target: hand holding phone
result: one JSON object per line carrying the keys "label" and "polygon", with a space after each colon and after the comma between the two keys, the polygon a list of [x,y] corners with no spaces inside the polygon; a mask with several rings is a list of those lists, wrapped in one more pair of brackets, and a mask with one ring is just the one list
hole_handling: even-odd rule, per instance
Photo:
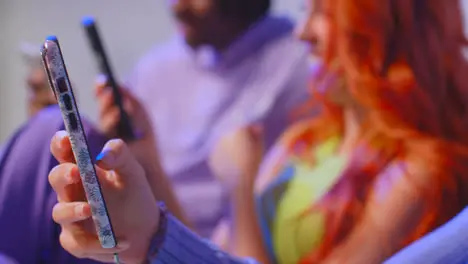
{"label": "hand holding phone", "polygon": [[135,136],[130,118],[124,107],[122,95],[112,70],[100,36],[96,22],[92,17],[85,17],[82,22],[82,24],[93,52],[100,73],[106,75],[106,86],[112,89],[114,104],[119,108],[120,119],[117,125],[117,136],[126,140],[131,140],[135,139]]}
{"label": "hand holding phone", "polygon": [[77,164],[87,200],[91,208],[93,221],[101,244],[103,248],[115,248],[117,244],[110,218],[108,214],[107,208],[90,154],[86,136],[84,132],[75,98],[68,75],[58,40],[55,36],[48,37],[43,46],[41,52],[43,63],[49,79],[49,83],[56,97],[65,123],[65,127],[69,135],[73,153]]}

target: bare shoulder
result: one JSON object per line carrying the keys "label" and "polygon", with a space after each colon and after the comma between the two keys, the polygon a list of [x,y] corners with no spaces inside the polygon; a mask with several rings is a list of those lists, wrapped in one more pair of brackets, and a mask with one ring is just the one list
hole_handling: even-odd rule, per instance
{"label": "bare shoulder", "polygon": [[407,226],[414,227],[414,225],[421,215],[428,204],[427,195],[427,191],[431,191],[432,188],[437,187],[434,183],[434,173],[417,163],[405,161],[395,161],[388,165],[386,169],[382,171],[375,182],[369,202],[367,211],[375,223],[381,223],[378,225],[388,225],[381,222],[387,219],[392,219],[392,226]]}
{"label": "bare shoulder", "polygon": [[435,177],[436,177],[436,173],[431,169],[429,165],[417,159],[407,159],[393,162],[384,170],[379,178],[383,180],[389,180],[395,183],[399,183],[400,182],[405,185],[409,184],[415,186],[423,187],[427,187],[432,184]]}
{"label": "bare shoulder", "polygon": [[370,199],[366,205],[361,219],[350,234],[345,242],[333,252],[331,259],[337,263],[343,263],[344,259],[348,263],[364,263],[368,262],[377,263],[381,263],[393,254],[401,249],[402,245],[415,235],[419,228],[424,215],[427,202],[419,186],[423,187],[429,186],[431,175],[424,167],[419,166],[415,163],[401,160],[395,160],[390,163],[378,176],[372,190]]}
{"label": "bare shoulder", "polygon": [[304,120],[293,125],[283,133],[283,134],[276,143],[265,156],[261,165],[255,186],[255,191],[257,194],[263,192],[269,185],[273,181],[279,176],[278,170],[282,167],[292,153],[291,152],[292,147],[304,133],[305,134],[310,126],[310,120]]}
{"label": "bare shoulder", "polygon": [[421,193],[423,189],[430,187],[434,174],[427,168],[416,162],[399,160],[401,161],[395,161],[389,164],[379,175],[374,187],[374,193],[381,197],[388,197],[398,193],[404,193],[416,196]]}

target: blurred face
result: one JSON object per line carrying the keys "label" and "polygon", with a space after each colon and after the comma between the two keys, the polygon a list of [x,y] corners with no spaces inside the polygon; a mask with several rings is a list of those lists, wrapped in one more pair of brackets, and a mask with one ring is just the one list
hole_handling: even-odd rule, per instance
{"label": "blurred face", "polygon": [[329,46],[330,42],[330,23],[329,16],[325,12],[323,5],[323,0],[305,0],[306,16],[296,30],[298,37],[312,45],[312,51],[313,55],[319,56],[323,56],[325,49]]}
{"label": "blurred face", "polygon": [[46,74],[42,68],[36,68],[32,69],[27,78],[28,92],[28,104],[30,115],[34,115],[38,111],[45,107],[55,104],[56,102],[55,96],[49,86]]}
{"label": "blurred face", "polygon": [[[324,0],[306,0],[305,5],[307,13],[306,17],[297,29],[297,34],[299,38],[311,44],[312,48],[312,55],[322,58],[324,57],[326,50],[332,47],[331,38],[331,22],[329,13],[324,9]],[[322,76],[318,77],[321,80],[318,89],[323,86],[327,89],[322,92],[326,92],[328,99],[337,104],[346,106],[347,105],[354,104],[354,101],[346,88],[344,78],[338,73],[340,65],[336,60],[335,62],[330,64],[328,69]]]}
{"label": "blurred face", "polygon": [[222,17],[217,0],[168,0],[179,27],[187,42],[190,46],[195,47],[206,44],[210,44],[211,40],[216,34],[216,29],[222,20]]}

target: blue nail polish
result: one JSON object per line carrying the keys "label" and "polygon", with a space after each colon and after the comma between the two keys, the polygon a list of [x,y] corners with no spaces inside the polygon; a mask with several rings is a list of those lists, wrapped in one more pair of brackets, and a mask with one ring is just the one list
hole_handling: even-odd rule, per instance
{"label": "blue nail polish", "polygon": [[108,151],[104,150],[100,152],[96,158],[96,161],[102,161],[105,157]]}

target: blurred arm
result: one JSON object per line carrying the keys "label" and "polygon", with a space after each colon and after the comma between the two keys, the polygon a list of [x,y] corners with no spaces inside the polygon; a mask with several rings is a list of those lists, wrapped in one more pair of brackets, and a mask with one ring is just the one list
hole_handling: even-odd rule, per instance
{"label": "blurred arm", "polygon": [[[309,87],[308,83],[313,69],[307,57],[307,53],[305,52],[297,56],[293,63],[292,69],[289,77],[285,79],[281,89],[276,96],[276,100],[269,112],[264,121],[265,137],[265,146],[268,154],[265,158],[258,174],[255,186],[250,186],[237,191],[233,193],[231,198],[233,215],[229,234],[220,234],[220,238],[230,241],[228,242],[221,240],[216,242],[222,245],[228,244],[230,252],[238,256],[248,256],[253,257],[261,263],[270,263],[257,216],[257,210],[255,202],[255,194],[261,194],[262,190],[266,188],[270,182],[278,176],[275,168],[282,163],[287,153],[285,146],[290,143],[295,136],[295,131],[300,131],[304,125],[309,125],[301,121],[299,124],[291,125],[295,120],[294,115],[294,111],[305,104],[310,98]],[[218,230],[225,233],[221,225]],[[314,116],[313,111],[309,115]]]}
{"label": "blurred arm", "polygon": [[[294,64],[294,69],[291,70],[291,74],[284,82],[281,89],[276,96],[276,100],[264,120],[265,140],[265,146],[268,154],[264,160],[259,173],[258,173],[256,186],[245,186],[231,195],[232,210],[233,216],[231,222],[231,229],[228,235],[223,234],[224,239],[228,239],[230,242],[222,241],[216,241],[220,244],[228,244],[230,252],[238,256],[244,257],[248,256],[256,259],[261,263],[268,263],[270,262],[264,242],[263,237],[258,221],[255,200],[255,193],[262,193],[255,190],[260,185],[266,185],[277,176],[274,170],[286,153],[282,147],[284,142],[289,142],[290,138],[290,125],[294,119],[292,114],[296,109],[304,104],[310,97],[307,84],[310,76],[310,69],[308,61],[305,57],[298,57]],[[221,226],[220,231],[224,232]]]}
{"label": "blurred arm", "polygon": [[237,256],[244,257],[251,257],[262,263],[266,264],[271,262],[264,242],[262,233],[257,214],[258,214],[255,202],[255,196],[261,194],[278,175],[277,167],[283,162],[288,153],[285,147],[288,142],[295,136],[289,131],[284,134],[279,142],[267,154],[259,171],[255,186],[249,186],[241,188],[233,193],[231,197],[232,209],[233,214],[230,233],[231,235],[229,242],[229,252]]}

